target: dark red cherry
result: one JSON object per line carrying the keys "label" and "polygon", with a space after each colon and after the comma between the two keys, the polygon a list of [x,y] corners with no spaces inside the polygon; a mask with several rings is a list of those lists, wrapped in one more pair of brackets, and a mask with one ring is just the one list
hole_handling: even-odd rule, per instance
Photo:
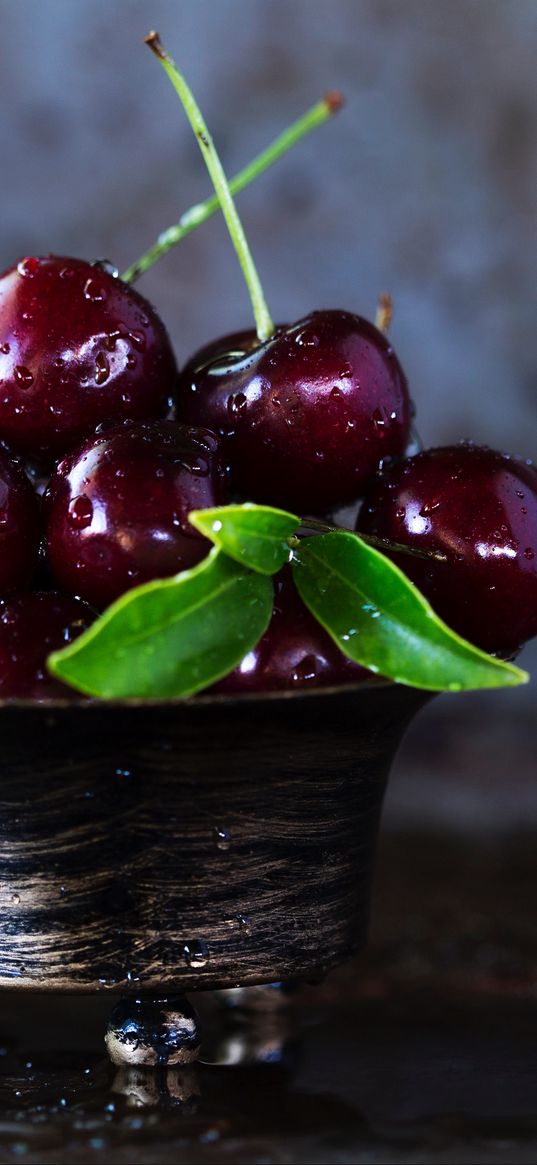
{"label": "dark red cherry", "polygon": [[50,256],[45,258],[28,257],[0,276],[0,437],[17,450],[46,462],[64,454],[101,422],[164,417],[174,390],[177,372],[174,356],[165,328],[152,307],[132,288],[113,275],[107,267],[77,259]]}
{"label": "dark red cherry", "polygon": [[46,659],[52,651],[58,650],[74,640],[94,619],[94,614],[86,604],[73,597],[51,592],[28,594],[0,602],[0,699],[45,699],[57,697],[77,697],[77,693],[50,675],[46,667]]}
{"label": "dark red cherry", "polygon": [[191,510],[222,503],[224,482],[218,450],[219,440],[206,430],[193,429],[168,421],[123,424],[92,437],[61,463],[51,479],[44,498],[49,560],[57,584],[101,609],[131,587],[152,579],[170,576],[201,561],[210,545],[187,521]]}
{"label": "dark red cherry", "polygon": [[424,560],[404,554],[395,556],[399,566],[421,589],[439,615],[461,635],[489,652],[510,653],[537,633],[537,469],[492,449],[462,444],[457,446],[427,450],[388,468],[366,497],[357,524],[358,531],[381,536],[421,550],[434,550],[446,555],[447,561]]}
{"label": "dark red cherry", "polygon": [[277,504],[304,513],[318,513],[358,497],[383,459],[403,454],[408,438],[412,410],[406,380],[391,346],[374,325],[353,314],[339,311],[318,311],[291,326],[278,329],[270,340],[262,345],[243,335],[244,354],[239,356],[240,333],[202,350],[189,361],[180,378],[177,402],[177,417],[190,423],[206,425],[227,438],[226,455],[230,463],[234,487],[249,500]]}
{"label": "dark red cherry", "polygon": [[213,691],[225,694],[300,689],[360,682],[374,682],[377,677],[344,656],[327,633],[313,617],[302,602],[296,590],[290,568],[286,567],[275,580],[275,599],[272,620],[266,632],[255,649],[248,654],[234,671],[213,687]]}
{"label": "dark red cherry", "polygon": [[14,591],[27,589],[38,564],[40,536],[40,524],[38,502],[30,481],[19,464],[0,446],[0,598]]}

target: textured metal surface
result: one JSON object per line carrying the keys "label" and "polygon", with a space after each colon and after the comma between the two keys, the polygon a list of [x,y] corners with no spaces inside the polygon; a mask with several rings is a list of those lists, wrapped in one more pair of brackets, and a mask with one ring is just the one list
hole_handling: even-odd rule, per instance
{"label": "textured metal surface", "polygon": [[202,699],[172,706],[1,707],[0,986],[68,990],[191,988],[308,976],[347,957],[363,944],[367,923],[372,858],[386,776],[394,752],[408,719],[424,700],[423,694],[400,688],[376,687],[267,699]]}
{"label": "textured metal surface", "polygon": [[0,993],[0,1163],[22,1160],[32,1165],[85,1165],[102,1160],[117,1165],[251,1165],[255,1161],[275,1165],[429,1165],[533,1165],[537,1158],[537,1007],[537,935],[533,922],[537,859],[535,836],[462,839],[439,834],[388,835],[382,831],[369,951],[329,975],[323,984],[290,993],[281,1012],[217,1011],[208,992],[195,997],[202,1016],[202,1064],[156,1072],[114,1067],[104,1059],[102,1036],[111,1001],[109,997],[36,996],[9,992]]}

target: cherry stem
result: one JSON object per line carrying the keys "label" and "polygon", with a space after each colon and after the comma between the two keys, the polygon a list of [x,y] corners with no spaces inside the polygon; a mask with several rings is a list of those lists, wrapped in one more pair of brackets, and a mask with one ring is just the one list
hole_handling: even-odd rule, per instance
{"label": "cherry stem", "polygon": [[[286,129],[264,150],[229,181],[229,189],[234,196],[247,187],[311,131],[332,118],[342,108],[343,100],[340,94],[333,92],[326,95]],[[220,199],[214,195],[206,200],[193,206],[182,215],[179,221],[162,232],[154,244],[122,274],[123,282],[133,283],[169,251],[220,209]]]}
{"label": "cherry stem", "polygon": [[159,59],[182,103],[185,112],[196,138],[211,178],[250,294],[258,337],[261,343],[269,339],[275,330],[265,299],[261,285],[245,234],[232,197],[227,179],[203,116],[186,81],[174,62],[165,51],[156,32],[151,32],[145,41]]}
{"label": "cherry stem", "polygon": [[[345,527],[337,526],[316,519],[304,518],[301,523],[301,529],[305,535],[310,530],[319,534],[337,531],[343,531],[355,534],[365,542],[382,551],[394,553],[401,553],[427,560],[434,560],[444,562],[448,562],[448,556],[441,551],[429,550],[423,550],[398,543],[386,538],[365,533]],[[296,543],[291,544],[290,538],[289,543],[291,550]]]}
{"label": "cherry stem", "polygon": [[379,296],[375,322],[377,328],[386,335],[392,322],[394,309],[392,298],[389,293],[383,292]]}

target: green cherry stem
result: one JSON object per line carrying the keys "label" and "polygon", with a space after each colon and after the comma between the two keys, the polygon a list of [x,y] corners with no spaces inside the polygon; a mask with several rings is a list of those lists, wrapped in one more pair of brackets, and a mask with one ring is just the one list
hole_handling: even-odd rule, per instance
{"label": "green cherry stem", "polygon": [[267,306],[261,285],[245,234],[233,200],[223,168],[202,114],[188,85],[180,71],[164,49],[157,32],[151,32],[145,40],[161,63],[180,99],[197,141],[214,186],[249,291],[255,319],[257,334],[260,342],[266,341],[274,332],[274,325]]}
{"label": "green cherry stem", "polygon": [[[331,92],[326,95],[286,129],[264,150],[229,181],[229,189],[234,196],[247,187],[311,131],[331,119],[342,108],[343,100],[339,93]],[[180,221],[162,232],[154,244],[122,274],[123,282],[133,283],[169,251],[220,209],[220,199],[214,195],[206,200],[193,206],[181,215]]]}
{"label": "green cherry stem", "polygon": [[[395,542],[379,536],[363,533],[348,527],[337,526],[309,517],[302,520],[301,527],[302,535],[306,535],[311,531],[320,534],[342,530],[346,533],[357,534],[361,540],[382,552],[391,553],[398,553],[426,560],[433,560],[443,562],[448,562],[448,556],[442,552],[431,550],[422,550]],[[289,548],[294,549],[301,540],[292,535],[288,540]]]}

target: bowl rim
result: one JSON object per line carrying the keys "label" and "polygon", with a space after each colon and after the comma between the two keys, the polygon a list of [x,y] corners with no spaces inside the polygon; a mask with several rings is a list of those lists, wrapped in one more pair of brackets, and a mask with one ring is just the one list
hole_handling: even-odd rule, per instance
{"label": "bowl rim", "polygon": [[191,696],[166,699],[139,697],[104,699],[88,697],[55,697],[42,699],[30,698],[0,698],[0,711],[16,710],[48,712],[61,712],[71,709],[92,714],[110,709],[123,710],[144,708],[151,709],[193,709],[199,707],[213,707],[218,708],[285,703],[299,703],[337,697],[346,694],[391,690],[422,691],[409,685],[397,683],[384,677],[375,678],[370,681],[355,681],[337,685],[328,685],[302,690],[275,690],[262,693],[246,692],[227,694],[206,694],[202,692]]}

